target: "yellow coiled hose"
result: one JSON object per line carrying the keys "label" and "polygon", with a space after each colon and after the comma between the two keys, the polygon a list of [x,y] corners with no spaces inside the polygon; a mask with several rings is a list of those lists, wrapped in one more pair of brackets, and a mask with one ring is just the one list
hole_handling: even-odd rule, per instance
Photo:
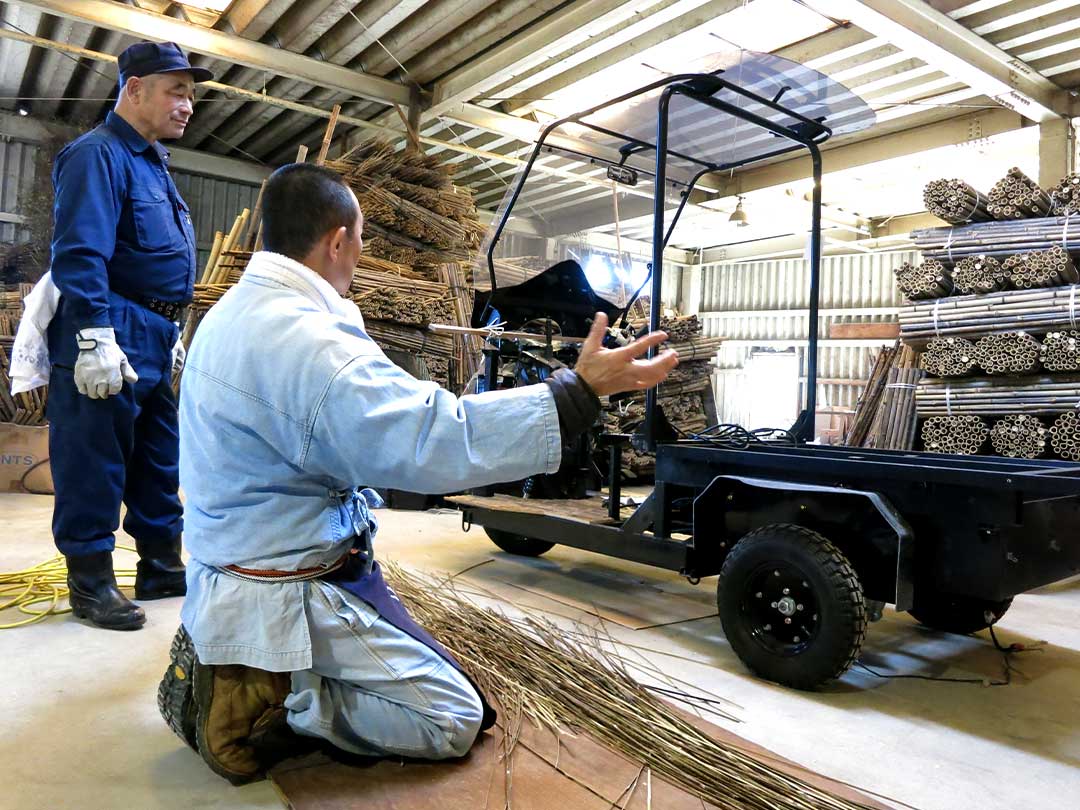
{"label": "yellow coiled hose", "polygon": [[[70,612],[70,607],[59,605],[68,597],[66,561],[62,554],[58,554],[52,558],[25,570],[0,574],[0,611],[0,616],[10,616],[9,610],[27,616],[18,620],[0,624],[0,629],[10,629],[34,623],[52,615],[57,615]],[[135,568],[114,570],[117,580],[121,587],[134,587]],[[134,548],[118,545],[115,549],[136,553]]]}

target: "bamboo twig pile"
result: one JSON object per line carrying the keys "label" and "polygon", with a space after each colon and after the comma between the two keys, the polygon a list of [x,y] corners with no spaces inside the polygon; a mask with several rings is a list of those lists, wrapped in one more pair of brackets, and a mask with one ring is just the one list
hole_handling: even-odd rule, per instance
{"label": "bamboo twig pile", "polygon": [[980,367],[989,374],[1027,374],[1038,370],[1042,344],[1028,333],[1019,331],[988,334],[980,339],[975,346],[976,359]]}
{"label": "bamboo twig pile", "polygon": [[1045,454],[1048,430],[1038,417],[1027,414],[1011,414],[997,421],[990,431],[990,439],[996,454],[1008,457],[1034,459]]}
{"label": "bamboo twig pile", "polygon": [[512,706],[528,721],[551,732],[587,734],[619,754],[646,765],[659,776],[706,802],[719,807],[747,810],[867,810],[865,805],[835,796],[798,777],[781,772],[767,762],[734,745],[714,739],[692,725],[630,675],[628,666],[594,629],[581,627],[577,633],[566,632],[547,620],[528,616],[517,621],[492,608],[481,608],[461,595],[448,580],[439,581],[385,564],[386,579],[415,618],[460,661],[465,670],[506,711]]}
{"label": "bamboo twig pile", "polygon": [[925,450],[930,452],[959,455],[973,455],[978,453],[988,437],[989,429],[983,419],[978,416],[969,414],[940,415],[926,419],[922,427],[921,436]]}
{"label": "bamboo twig pile", "polygon": [[961,337],[934,338],[927,345],[921,358],[922,368],[931,375],[941,377],[962,376],[971,373],[976,364],[975,344]]}
{"label": "bamboo twig pile", "polygon": [[935,260],[927,260],[918,265],[904,263],[894,270],[898,286],[903,294],[910,300],[915,300],[948,296],[953,290],[954,286],[951,272],[942,262]]}
{"label": "bamboo twig pile", "polygon": [[971,222],[988,221],[994,219],[989,210],[990,199],[959,179],[943,179],[932,181],[925,186],[923,198],[925,206],[929,212],[952,224],[959,224]]}
{"label": "bamboo twig pile", "polygon": [[1050,216],[1053,205],[1051,198],[1037,183],[1022,172],[1019,168],[1013,167],[1006,174],[989,192],[989,212],[995,219],[1004,220]]}
{"label": "bamboo twig pile", "polygon": [[1008,278],[1000,261],[992,257],[981,255],[964,257],[953,267],[952,276],[954,287],[954,292],[964,295],[969,294],[985,294],[1004,289],[1008,286]]}
{"label": "bamboo twig pile", "polygon": [[1049,431],[1049,435],[1052,448],[1055,454],[1064,459],[1072,461],[1080,461],[1080,412],[1074,409],[1062,413],[1054,422]]}

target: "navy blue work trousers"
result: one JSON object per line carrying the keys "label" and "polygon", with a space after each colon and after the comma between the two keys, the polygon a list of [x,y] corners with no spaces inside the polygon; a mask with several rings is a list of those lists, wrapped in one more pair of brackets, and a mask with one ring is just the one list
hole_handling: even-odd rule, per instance
{"label": "navy blue work trousers", "polygon": [[171,388],[171,351],[177,336],[176,326],[165,318],[110,292],[110,316],[118,343],[140,378],[134,386],[126,382],[119,394],[100,401],[78,393],[72,375],[78,351],[73,320],[62,304],[49,328],[50,357],[52,362],[48,404],[50,459],[56,494],[52,529],[58,550],[68,556],[113,551],[122,503],[127,509],[123,529],[137,541],[150,543],[174,539],[182,532],[182,507],[179,499],[177,403]]}

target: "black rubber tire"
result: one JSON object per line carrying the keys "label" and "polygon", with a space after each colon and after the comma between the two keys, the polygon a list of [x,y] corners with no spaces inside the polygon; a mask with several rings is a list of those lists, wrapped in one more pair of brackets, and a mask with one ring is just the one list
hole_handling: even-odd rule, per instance
{"label": "black rubber tire", "polygon": [[502,550],[515,555],[534,557],[540,556],[553,548],[555,544],[522,535],[491,528],[485,527],[484,531],[492,541]]}
{"label": "black rubber tire", "polygon": [[[856,572],[841,551],[826,538],[807,528],[790,524],[773,524],[748,533],[736,544],[723,563],[718,583],[717,604],[725,635],[739,658],[757,676],[798,690],[812,690],[844,674],[856,660],[865,637],[868,621],[862,588]],[[774,575],[796,576],[808,610],[793,615],[796,623],[791,629],[759,623],[762,612],[769,614],[773,603],[755,602]],[[806,638],[795,635],[792,643],[772,637],[775,632],[806,632]],[[778,621],[786,621],[778,610]]]}
{"label": "black rubber tire", "polygon": [[919,623],[936,630],[957,634],[968,635],[985,629],[1000,620],[1012,603],[1012,598],[1001,600],[985,600],[972,597],[932,594],[925,597],[920,595],[915,605],[909,612]]}

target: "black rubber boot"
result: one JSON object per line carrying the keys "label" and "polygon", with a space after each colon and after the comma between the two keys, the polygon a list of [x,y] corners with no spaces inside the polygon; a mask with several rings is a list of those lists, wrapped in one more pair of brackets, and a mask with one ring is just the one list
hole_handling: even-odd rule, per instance
{"label": "black rubber boot", "polygon": [[135,584],[135,599],[145,601],[186,595],[185,567],[180,557],[181,543],[181,536],[167,541],[136,541],[136,547],[140,558],[138,563]]}
{"label": "black rubber boot", "polygon": [[123,630],[141,629],[146,619],[143,610],[132,602],[118,589],[113,569],[112,553],[107,551],[67,557],[69,600],[73,613],[77,618],[89,620],[92,624],[106,629]]}

